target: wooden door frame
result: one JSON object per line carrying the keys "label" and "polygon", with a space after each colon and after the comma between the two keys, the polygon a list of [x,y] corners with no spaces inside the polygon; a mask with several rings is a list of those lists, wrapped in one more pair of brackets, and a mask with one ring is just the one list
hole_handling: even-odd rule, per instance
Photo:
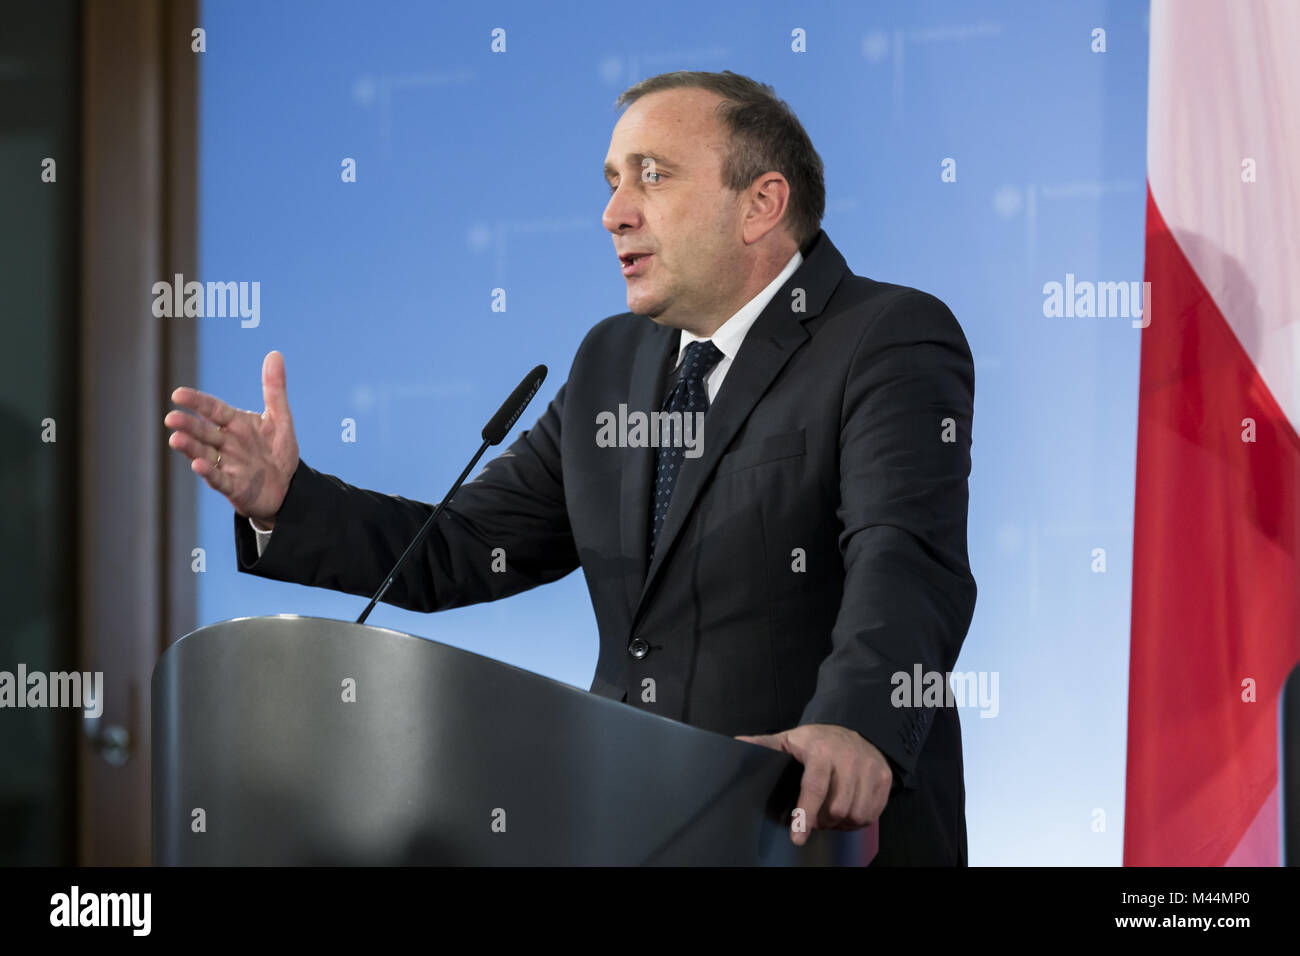
{"label": "wooden door frame", "polygon": [[[147,865],[150,861],[150,675],[165,645],[195,627],[197,585],[188,558],[197,538],[197,484],[184,459],[169,450],[162,421],[175,385],[197,381],[196,329],[193,320],[153,318],[151,285],[177,273],[196,276],[198,53],[191,52],[191,30],[201,25],[197,0],[87,0],[83,5],[83,170],[80,320],[81,336],[80,531],[78,545],[78,668],[104,672],[103,717],[80,738],[78,760],[78,862],[82,865]],[[112,726],[128,733],[127,759],[118,766],[105,758],[103,732]]]}

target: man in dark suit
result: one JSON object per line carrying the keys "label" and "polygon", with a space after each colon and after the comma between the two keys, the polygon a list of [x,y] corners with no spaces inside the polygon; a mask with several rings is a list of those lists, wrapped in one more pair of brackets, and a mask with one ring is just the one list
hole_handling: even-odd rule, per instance
{"label": "man in dark suit", "polygon": [[[598,622],[601,647],[591,691],[651,712],[792,753],[805,766],[791,839],[804,843],[808,827],[851,829],[880,823],[877,864],[965,864],[967,859],[960,729],[955,708],[918,706],[895,690],[901,675],[950,673],[976,603],[966,541],[974,366],[962,331],[946,305],[926,293],[855,276],[819,224],[824,206],[821,162],[795,115],[764,86],[729,73],[666,73],[627,90],[604,167],[612,195],[603,217],[626,277],[629,311],[598,323],[581,343],[565,383],[537,423],[465,485],[385,596],[389,604],[427,612],[505,597],[583,568]],[[197,472],[234,504],[239,567],[266,577],[370,596],[432,510],[428,504],[354,488],[301,462],[293,435],[282,358],[273,351],[263,368],[266,412],[243,412],[189,388],[172,397],[198,417],[172,411],[164,421]]]}

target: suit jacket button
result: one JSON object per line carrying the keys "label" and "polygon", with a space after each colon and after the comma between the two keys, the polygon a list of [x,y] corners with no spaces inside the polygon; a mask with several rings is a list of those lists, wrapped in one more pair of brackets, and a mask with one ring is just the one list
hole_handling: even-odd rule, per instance
{"label": "suit jacket button", "polygon": [[646,657],[650,649],[648,643],[642,639],[638,638],[631,641],[628,647],[628,652],[630,656],[637,660],[641,660]]}

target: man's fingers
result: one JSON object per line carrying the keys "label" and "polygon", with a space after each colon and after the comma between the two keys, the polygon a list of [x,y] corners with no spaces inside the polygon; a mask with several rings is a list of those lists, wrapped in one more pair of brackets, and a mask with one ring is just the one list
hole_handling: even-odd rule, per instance
{"label": "man's fingers", "polygon": [[173,391],[171,398],[174,403],[192,411],[218,426],[228,425],[236,417],[236,410],[225,402],[209,394],[187,387],[179,387]]}
{"label": "man's fingers", "polygon": [[214,466],[220,451],[211,445],[201,441],[182,431],[174,431],[168,440],[169,446],[181,452],[193,460],[203,460]]}
{"label": "man's fingers", "polygon": [[878,806],[878,798],[869,786],[857,789],[848,821],[842,821],[838,828],[851,829],[864,825],[875,824],[883,807]]}
{"label": "man's fingers", "polygon": [[[235,487],[234,477],[230,472],[231,463],[225,453],[219,448],[197,438],[187,430],[178,429],[169,436],[168,443],[170,447],[184,454],[191,459],[191,471],[203,478],[215,490],[228,497]],[[170,413],[192,421],[198,421],[183,413]],[[216,427],[206,423],[200,423],[213,432],[217,433]]]}
{"label": "man's fingers", "polygon": [[263,397],[266,409],[278,418],[290,419],[290,415],[287,394],[286,374],[283,357],[280,352],[273,350],[265,357],[262,372]]}
{"label": "man's fingers", "polygon": [[834,828],[843,823],[851,824],[857,796],[856,789],[855,775],[832,771],[830,789],[818,825],[824,828]]}
{"label": "man's fingers", "polygon": [[191,470],[206,480],[209,486],[223,495],[228,496],[233,484],[233,480],[229,473],[215,466],[207,457],[200,456],[194,458],[191,462]]}
{"label": "man's fingers", "polygon": [[803,845],[808,838],[808,831],[818,826],[822,809],[829,791],[831,778],[831,765],[828,761],[813,760],[806,765],[801,780],[800,791],[796,807],[804,811],[803,819],[805,828],[802,832],[792,832],[792,840],[798,845]]}
{"label": "man's fingers", "polygon": [[784,743],[786,734],[771,734],[773,735],[737,736],[734,739],[780,751],[786,751]]}
{"label": "man's fingers", "polygon": [[204,444],[220,449],[224,444],[225,435],[217,426],[206,420],[177,410],[172,410],[164,417],[164,425],[174,431],[186,433]]}

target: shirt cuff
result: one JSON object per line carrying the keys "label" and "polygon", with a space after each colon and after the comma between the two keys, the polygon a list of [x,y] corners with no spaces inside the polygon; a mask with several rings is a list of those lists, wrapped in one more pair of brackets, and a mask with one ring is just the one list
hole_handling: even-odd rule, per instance
{"label": "shirt cuff", "polygon": [[259,558],[266,548],[273,533],[273,530],[267,531],[262,530],[256,527],[251,518],[249,518],[249,523],[255,533],[257,553]]}

